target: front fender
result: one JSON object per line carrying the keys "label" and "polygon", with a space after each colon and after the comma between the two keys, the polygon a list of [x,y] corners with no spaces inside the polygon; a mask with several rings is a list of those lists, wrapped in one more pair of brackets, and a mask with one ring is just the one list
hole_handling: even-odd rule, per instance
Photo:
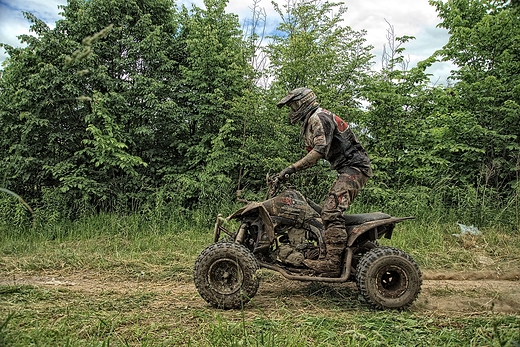
{"label": "front fender", "polygon": [[263,204],[258,202],[251,202],[246,205],[235,212],[226,218],[227,222],[232,219],[237,219],[242,216],[250,214],[257,214],[263,222],[264,226],[264,230],[267,234],[270,242],[271,242],[275,239],[274,228],[274,224],[268,212]]}

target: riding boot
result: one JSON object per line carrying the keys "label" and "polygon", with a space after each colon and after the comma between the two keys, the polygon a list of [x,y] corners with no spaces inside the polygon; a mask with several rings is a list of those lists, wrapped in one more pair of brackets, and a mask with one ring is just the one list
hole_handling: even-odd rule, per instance
{"label": "riding boot", "polygon": [[325,257],[321,257],[317,260],[304,260],[303,263],[308,267],[323,276],[328,277],[339,277],[343,269],[342,263],[343,257],[342,257],[347,241],[347,234],[345,228],[337,227],[330,227],[324,231],[324,240],[326,247],[326,253]]}
{"label": "riding boot", "polygon": [[313,270],[320,275],[326,277],[339,277],[343,268],[341,264],[344,247],[339,247],[335,248],[331,247],[328,247],[326,256],[324,259],[312,260],[305,259],[303,262],[306,266]]}

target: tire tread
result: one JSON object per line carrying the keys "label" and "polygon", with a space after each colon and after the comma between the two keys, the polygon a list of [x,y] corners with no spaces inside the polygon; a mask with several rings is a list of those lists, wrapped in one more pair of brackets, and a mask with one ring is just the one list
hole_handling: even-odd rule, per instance
{"label": "tire tread", "polygon": [[[411,306],[412,304],[417,298],[421,290],[422,282],[422,274],[420,268],[410,255],[400,249],[392,247],[377,247],[364,254],[357,267],[356,282],[360,292],[366,300],[374,307],[378,309],[384,309],[391,308],[399,310],[403,310]],[[417,289],[411,298],[398,307],[386,307],[384,304],[373,299],[370,294],[371,289],[368,285],[367,274],[371,266],[382,257],[386,257],[387,256],[394,256],[401,257],[410,264],[415,272],[412,277],[416,277],[415,282],[411,285],[415,285]],[[414,278],[410,278],[413,282]]]}
{"label": "tire tread", "polygon": [[[243,245],[233,242],[217,242],[207,247],[201,252],[196,261],[194,267],[194,282],[197,289],[202,298],[216,308],[230,309],[239,308],[248,302],[257,292],[259,285],[259,280],[255,272],[259,269],[257,261],[253,254]],[[224,295],[217,293],[213,290],[208,282],[208,271],[212,263],[220,258],[224,257],[233,258],[240,262],[241,267],[244,274],[244,285],[239,292],[228,295]]]}

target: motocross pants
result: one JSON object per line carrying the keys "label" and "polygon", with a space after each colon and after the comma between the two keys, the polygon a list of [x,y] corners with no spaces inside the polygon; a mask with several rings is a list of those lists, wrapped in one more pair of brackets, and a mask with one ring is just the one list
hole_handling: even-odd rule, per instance
{"label": "motocross pants", "polygon": [[340,171],[338,177],[330,189],[328,197],[323,204],[321,216],[324,226],[323,236],[326,250],[326,254],[320,254],[319,260],[304,260],[304,264],[324,276],[335,277],[340,276],[342,267],[341,262],[343,252],[347,244],[348,236],[343,215],[344,212],[366,183],[369,177],[354,168],[347,168]]}
{"label": "motocross pants", "polygon": [[324,240],[327,248],[345,248],[347,241],[347,233],[343,214],[363,187],[367,182],[369,177],[362,173],[358,170],[353,168],[346,168],[339,171],[339,176],[333,184],[323,205],[321,216],[324,227]]}

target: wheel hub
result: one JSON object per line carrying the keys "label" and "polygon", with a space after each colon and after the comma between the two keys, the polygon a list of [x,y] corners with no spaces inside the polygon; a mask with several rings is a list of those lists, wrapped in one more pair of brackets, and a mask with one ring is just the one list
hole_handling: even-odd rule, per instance
{"label": "wheel hub", "polygon": [[377,288],[378,292],[388,298],[395,298],[399,297],[405,293],[408,287],[408,278],[406,272],[398,266],[388,266],[380,271],[377,275]]}
{"label": "wheel hub", "polygon": [[241,288],[243,280],[243,273],[238,263],[231,259],[219,259],[210,266],[208,273],[208,282],[212,289],[221,294],[228,295],[237,292]]}

